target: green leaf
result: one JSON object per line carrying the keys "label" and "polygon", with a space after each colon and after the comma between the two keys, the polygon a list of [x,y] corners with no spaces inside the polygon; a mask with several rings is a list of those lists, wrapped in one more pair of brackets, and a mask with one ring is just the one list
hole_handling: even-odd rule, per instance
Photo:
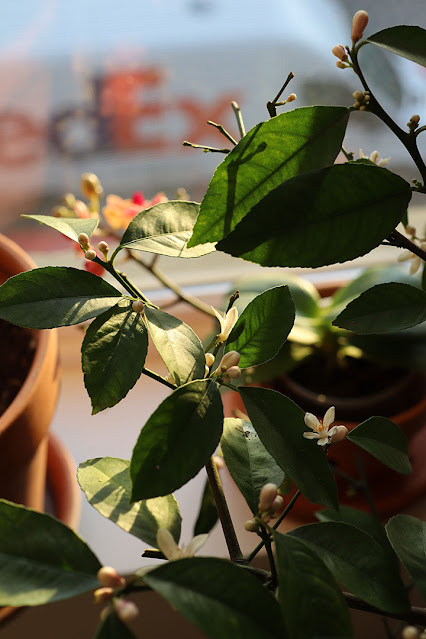
{"label": "green leaf", "polygon": [[194,246],[203,242],[220,240],[231,232],[246,214],[271,190],[284,181],[298,174],[332,164],[340,150],[348,120],[349,110],[344,107],[333,107],[313,106],[296,109],[279,115],[265,122],[258,124],[245,135],[216,170],[201,205],[199,214],[189,246]]}
{"label": "green leaf", "polygon": [[426,598],[426,523],[412,516],[403,514],[392,517],[386,526],[386,531],[391,544],[418,589],[424,598]]}
{"label": "green leaf", "polygon": [[421,65],[426,66],[426,31],[418,26],[399,25],[381,31],[367,38],[366,41],[388,50],[398,55],[413,61]]}
{"label": "green leaf", "polygon": [[390,468],[402,474],[409,474],[412,470],[408,455],[408,444],[404,434],[397,424],[386,418],[376,416],[368,419],[360,424],[348,434],[347,439],[356,444],[378,459],[384,464]]}
{"label": "green leaf", "polygon": [[34,220],[44,225],[51,227],[67,237],[78,243],[78,235],[81,233],[85,233],[90,237],[99,224],[99,219],[95,218],[68,218],[54,217],[50,215],[22,215],[22,217]]}
{"label": "green leaf", "polygon": [[227,418],[224,421],[224,429],[221,441],[221,445],[226,465],[238,488],[244,497],[250,509],[255,515],[258,511],[258,506],[260,491],[263,485],[270,482],[280,486],[285,474],[265,448],[252,425],[247,420]]}
{"label": "green leaf", "polygon": [[261,293],[246,307],[233,329],[226,343],[225,352],[236,350],[242,356],[239,363],[240,369],[261,364],[273,358],[281,348],[294,324],[295,308],[288,286],[279,286]]}
{"label": "green leaf", "polygon": [[187,244],[192,234],[193,228],[199,212],[199,203],[176,200],[157,204],[152,207],[141,212],[133,218],[123,236],[118,249],[126,248],[175,257],[192,258],[211,253],[216,249],[213,243],[203,244],[193,248],[187,248]]}
{"label": "green leaf", "polygon": [[383,168],[368,165],[345,163],[297,175],[281,184],[267,194],[248,214],[228,236],[217,244],[217,249],[238,257],[266,266],[317,267],[347,261],[365,254],[380,244],[394,229],[400,221],[411,197],[410,185],[400,177]]}
{"label": "green leaf", "polygon": [[390,561],[389,554],[368,534],[351,525],[341,522],[321,522],[323,523],[308,524],[288,533],[304,541],[316,552],[332,573],[337,581],[361,599],[385,612],[399,614],[406,613],[411,607],[397,568],[394,562]]}
{"label": "green leaf", "polygon": [[139,313],[134,313],[130,307],[124,307],[115,306],[96,318],[87,329],[81,348],[82,358],[82,367],[84,374],[84,382],[92,403],[92,415],[97,413],[120,402],[134,385],[141,375],[148,349],[148,336],[146,327]]}
{"label": "green leaf", "polygon": [[99,277],[88,272],[77,269],[64,267],[45,267],[21,273],[10,278],[0,287],[0,318],[21,326],[32,328],[44,329],[77,324],[101,314],[116,304],[123,296],[119,291]]}
{"label": "green leaf", "polygon": [[304,422],[304,412],[291,400],[278,392],[268,389],[252,387],[239,387],[239,391],[251,421],[264,446],[282,469],[298,487],[309,501],[338,509],[337,487],[322,447],[317,446],[315,441],[305,439],[302,434],[308,430]]}
{"label": "green leaf", "polygon": [[83,540],[64,524],[53,517],[4,500],[0,500],[0,557],[2,577],[0,581],[0,606],[34,606],[70,598],[100,586],[96,576],[101,566],[97,558]]}
{"label": "green leaf", "polygon": [[218,521],[218,514],[215,502],[209,481],[207,479],[205,483],[198,516],[194,526],[193,535],[194,537],[201,534],[208,534]]}
{"label": "green leaf", "polygon": [[126,624],[124,624],[114,612],[110,612],[107,616],[101,623],[98,628],[94,639],[137,639],[133,632],[129,628]]}
{"label": "green leaf", "polygon": [[216,383],[209,379],[190,382],[176,389],[170,396],[165,399],[151,416],[141,432],[133,452],[130,469],[132,484],[132,501],[169,494],[186,483],[199,472],[216,449],[222,433],[223,417],[222,403]]}
{"label": "green leaf", "polygon": [[181,527],[181,518],[178,504],[173,495],[169,495],[141,501],[130,504],[131,492],[131,486],[129,469],[130,461],[109,457],[91,459],[79,465],[77,476],[80,485],[86,496],[89,503],[102,515],[112,521],[124,530],[142,540],[153,547],[157,546],[156,536],[159,528],[164,528],[170,531],[177,543],[179,542]]}
{"label": "green leaf", "polygon": [[381,284],[367,290],[349,304],[333,322],[333,325],[363,334],[378,333],[397,331],[417,325],[426,320],[426,292],[407,284],[393,282],[388,284]]}
{"label": "green leaf", "polygon": [[234,639],[242,637],[246,639],[274,639],[285,636],[278,604],[271,593],[252,575],[248,571],[225,560],[214,558],[189,558],[167,563],[143,577],[149,586],[163,597],[208,638]]}
{"label": "green leaf", "polygon": [[201,341],[191,328],[179,319],[160,310],[145,305],[144,313],[148,329],[154,344],[177,385],[183,384],[190,380],[203,378],[205,374],[205,358],[204,351]]}
{"label": "green leaf", "polygon": [[349,639],[353,636],[348,608],[341,592],[330,571],[313,550],[302,541],[293,536],[274,533],[274,539],[276,548],[279,583],[279,599],[285,626],[288,634],[289,639],[309,639],[316,638],[333,639]]}

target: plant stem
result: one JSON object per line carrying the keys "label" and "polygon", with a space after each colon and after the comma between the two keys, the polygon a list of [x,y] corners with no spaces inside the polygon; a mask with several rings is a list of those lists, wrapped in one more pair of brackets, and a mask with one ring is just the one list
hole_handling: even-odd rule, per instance
{"label": "plant stem", "polygon": [[191,143],[188,141],[184,141],[182,146],[187,146],[192,148],[201,149],[207,152],[220,153],[228,154],[230,151],[230,149],[224,148],[219,148],[208,146]]}
{"label": "plant stem", "polygon": [[236,141],[233,137],[223,126],[219,124],[209,120],[208,122],[207,120],[207,124],[212,126],[218,129],[219,132],[225,137],[234,145],[238,144],[237,143]]}
{"label": "plant stem", "polygon": [[283,92],[289,83],[294,77],[294,73],[290,72],[280,90],[272,101],[268,101],[266,107],[267,105],[268,112],[271,118],[276,116],[277,114],[276,109],[276,105]]}
{"label": "plant stem", "polygon": [[[415,624],[423,626],[426,624],[426,609],[413,606],[409,612],[405,614],[397,613],[392,613],[386,612],[386,616],[391,618],[403,620],[410,624]],[[343,595],[349,607],[358,610],[360,610],[383,616],[383,611],[363,601],[351,593],[343,592]]]}
{"label": "plant stem", "polygon": [[101,261],[98,257],[93,261],[103,266],[107,272],[111,274],[130,294],[133,297],[135,297],[151,305],[150,301],[145,297],[141,291],[132,283],[130,281],[125,274],[121,272],[116,270],[113,265],[112,261],[106,262]]}
{"label": "plant stem", "polygon": [[174,390],[176,389],[176,385],[167,381],[167,380],[158,374],[151,370],[144,367],[142,370],[142,373],[147,376],[161,383],[171,389]]}
{"label": "plant stem", "polygon": [[410,240],[396,230],[394,230],[387,239],[389,245],[395,246],[395,247],[407,249],[419,257],[424,261],[426,261],[426,252]]}
{"label": "plant stem", "polygon": [[206,471],[215,502],[218,514],[224,534],[231,561],[238,563],[246,563],[243,555],[241,551],[227,504],[218,471],[212,457],[206,465]]}
{"label": "plant stem", "polygon": [[264,529],[261,533],[262,537],[264,543],[270,566],[271,572],[272,583],[275,587],[278,581],[278,577],[274,558],[272,550],[272,546],[271,539],[268,533]]}
{"label": "plant stem", "polygon": [[232,107],[236,118],[241,138],[245,136],[246,134],[244,122],[242,116],[241,110],[237,102],[234,100],[231,104]]}

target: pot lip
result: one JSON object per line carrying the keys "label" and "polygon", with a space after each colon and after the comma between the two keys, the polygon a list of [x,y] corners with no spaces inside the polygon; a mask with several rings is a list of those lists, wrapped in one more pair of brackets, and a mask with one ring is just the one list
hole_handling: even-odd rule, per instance
{"label": "pot lip", "polygon": [[[34,391],[36,382],[40,376],[44,360],[49,349],[56,347],[58,338],[56,330],[54,329],[47,331],[43,330],[31,329],[36,340],[36,347],[33,360],[27,376],[21,388],[16,396],[0,418],[0,432],[4,431],[8,426],[12,422],[19,417],[28,403]],[[8,276],[36,268],[36,264],[28,254],[18,245],[4,235],[0,234],[0,272]],[[11,261],[13,273],[9,271],[5,272],[4,263],[8,261]]]}

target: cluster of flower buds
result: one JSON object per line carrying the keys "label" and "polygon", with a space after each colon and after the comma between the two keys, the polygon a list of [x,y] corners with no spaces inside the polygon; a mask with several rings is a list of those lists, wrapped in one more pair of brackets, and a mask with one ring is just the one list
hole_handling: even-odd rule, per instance
{"label": "cluster of flower buds", "polygon": [[408,127],[410,132],[412,132],[416,130],[418,128],[420,120],[420,116],[417,114],[413,114],[415,115],[412,115],[408,123],[407,124]]}
{"label": "cluster of flower buds", "polygon": [[336,45],[332,48],[332,52],[338,59],[337,63],[336,61],[336,66],[339,68],[346,68],[350,66],[349,62],[349,58],[345,48],[343,45],[339,44],[340,45]]}
{"label": "cluster of flower buds", "polygon": [[[116,597],[116,590],[123,587],[126,583],[124,578],[113,568],[109,566],[103,566],[97,573],[98,579],[102,586],[94,591],[94,600],[96,604],[101,603],[110,602],[116,614],[124,623],[132,620],[138,615],[138,608],[133,602],[120,598]],[[101,613],[101,619],[104,619],[109,613],[111,607],[105,607]]]}
{"label": "cluster of flower buds", "polygon": [[[217,369],[214,371],[213,376],[228,379],[236,379],[240,377],[242,373],[241,369],[238,365],[240,360],[240,354],[236,351],[228,351],[222,358]],[[207,361],[207,355],[206,357],[206,363]],[[208,361],[211,361],[210,357]],[[207,364],[205,368],[208,368]]]}
{"label": "cluster of flower buds", "polygon": [[363,36],[364,31],[368,23],[369,18],[368,13],[364,10],[359,10],[354,14],[352,22],[352,27],[351,38],[354,46]]}
{"label": "cluster of flower buds", "polygon": [[353,98],[356,100],[352,107],[361,111],[365,111],[368,109],[368,105],[370,100],[370,95],[368,91],[363,92],[363,91],[358,90],[353,93]]}
{"label": "cluster of flower buds", "polygon": [[[96,252],[91,245],[89,236],[85,233],[80,233],[78,236],[78,241],[81,248],[84,252],[84,256],[86,260],[91,261],[95,260],[97,256]],[[109,251],[109,247],[106,241],[101,241],[98,245],[98,250],[103,254],[106,260]]]}
{"label": "cluster of flower buds", "polygon": [[279,490],[276,484],[268,483],[261,487],[258,506],[259,511],[256,518],[246,521],[244,528],[250,532],[257,532],[261,523],[267,524],[271,520],[276,519],[283,510],[284,502],[283,497],[279,494]]}
{"label": "cluster of flower buds", "polygon": [[81,175],[80,185],[80,189],[83,195],[89,199],[102,197],[103,193],[103,189],[99,179],[94,173],[85,173]]}

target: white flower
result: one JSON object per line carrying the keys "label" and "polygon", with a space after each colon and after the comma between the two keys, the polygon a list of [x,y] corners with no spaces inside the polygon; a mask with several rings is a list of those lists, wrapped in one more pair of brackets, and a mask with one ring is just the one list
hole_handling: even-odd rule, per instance
{"label": "white flower", "polygon": [[158,547],[166,558],[170,561],[178,560],[179,559],[193,557],[204,544],[206,542],[208,535],[204,534],[195,536],[188,544],[186,547],[179,548],[169,530],[160,528],[157,533],[157,543]]}
{"label": "white flower", "polygon": [[362,150],[363,149],[359,149],[359,155],[360,159],[368,159],[372,162],[376,164],[380,167],[386,166],[389,162],[391,158],[392,157],[384,158],[380,158],[379,152],[376,150],[371,153],[369,157],[364,154]]}
{"label": "white flower", "polygon": [[226,341],[238,319],[238,311],[236,307],[232,307],[227,313],[222,315],[219,311],[212,307],[211,307],[215,315],[220,323],[221,330],[218,336],[218,342],[222,343]]}
{"label": "white flower", "polygon": [[[397,258],[400,263],[405,261],[412,260],[410,268],[410,274],[415,274],[419,269],[423,261],[420,257],[408,250],[404,250]],[[426,242],[421,240],[420,241],[412,240],[418,245],[419,245],[422,250],[426,250]]]}
{"label": "white flower", "polygon": [[305,424],[315,432],[304,432],[303,437],[307,439],[318,439],[317,444],[321,446],[328,444],[335,433],[337,432],[338,426],[334,426],[330,429],[331,424],[335,421],[335,407],[333,406],[328,409],[325,414],[323,420],[319,419],[311,413],[307,412],[304,418]]}

